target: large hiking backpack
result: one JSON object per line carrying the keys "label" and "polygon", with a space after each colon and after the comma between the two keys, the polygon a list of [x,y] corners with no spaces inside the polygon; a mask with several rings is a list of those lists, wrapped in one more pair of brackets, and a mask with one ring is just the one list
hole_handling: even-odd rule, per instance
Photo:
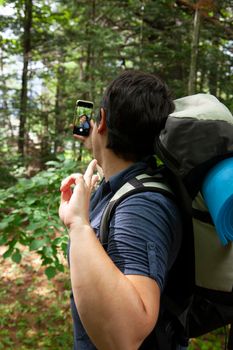
{"label": "large hiking backpack", "polygon": [[[152,176],[147,174],[142,174],[123,185],[116,193],[107,206],[101,220],[100,239],[103,244],[107,244],[109,222],[117,205],[125,198],[133,193],[141,191],[157,191],[169,196],[175,196],[182,211],[184,224],[184,236],[181,249],[178,257],[168,276],[168,282],[163,297],[164,312],[157,329],[161,328],[158,335],[162,340],[155,343],[163,349],[173,349],[169,339],[168,332],[179,337],[178,342],[185,345],[186,338],[195,337],[202,335],[217,328],[233,323],[233,242],[222,245],[202,195],[202,183],[210,169],[222,160],[233,156],[233,118],[229,110],[212,95],[204,94],[198,94],[175,100],[175,111],[169,117],[155,145],[157,155],[166,166]],[[230,338],[228,348],[233,349],[232,339]],[[233,227],[233,217],[231,223]]]}

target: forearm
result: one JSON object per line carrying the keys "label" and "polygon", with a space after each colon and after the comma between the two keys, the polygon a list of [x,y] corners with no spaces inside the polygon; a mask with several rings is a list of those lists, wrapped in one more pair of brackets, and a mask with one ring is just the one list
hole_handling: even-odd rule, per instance
{"label": "forearm", "polygon": [[[61,203],[59,209],[59,215],[65,225],[70,228],[70,264],[72,288],[78,312],[86,331],[95,345],[100,350],[132,350],[137,349],[145,338],[151,331],[156,323],[159,307],[160,291],[157,283],[149,277],[133,275],[125,276],[121,273],[108,256],[96,237],[89,223],[89,208],[90,194],[97,180],[94,174],[97,164],[95,159],[88,166],[85,175],[73,174],[62,181],[61,188]],[[71,185],[75,185],[72,191]]]}
{"label": "forearm", "polygon": [[122,349],[137,349],[145,337],[152,329],[155,324],[151,324],[151,318],[147,309],[140,295],[135,287],[128,278],[121,273],[108,256],[95,236],[95,233],[89,225],[70,229],[71,246],[70,247],[70,263],[72,287],[76,305],[79,315],[88,334],[98,349]]}

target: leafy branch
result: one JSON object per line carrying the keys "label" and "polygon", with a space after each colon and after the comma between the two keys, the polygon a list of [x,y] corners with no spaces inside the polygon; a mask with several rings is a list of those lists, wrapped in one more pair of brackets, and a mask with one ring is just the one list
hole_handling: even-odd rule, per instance
{"label": "leafy branch", "polygon": [[52,278],[59,271],[63,271],[64,267],[61,261],[61,255],[66,256],[68,237],[65,229],[60,222],[58,215],[58,211],[60,196],[59,188],[62,179],[73,171],[82,171],[82,164],[77,168],[77,164],[73,161],[68,160],[64,161],[52,161],[47,163],[48,169],[39,173],[31,179],[21,179],[13,186],[7,189],[0,190],[0,244],[7,248],[3,256],[5,258],[11,258],[15,263],[20,263],[22,256],[22,246],[28,247],[29,251],[36,251],[40,257],[43,265],[46,266],[45,272],[48,278]]}

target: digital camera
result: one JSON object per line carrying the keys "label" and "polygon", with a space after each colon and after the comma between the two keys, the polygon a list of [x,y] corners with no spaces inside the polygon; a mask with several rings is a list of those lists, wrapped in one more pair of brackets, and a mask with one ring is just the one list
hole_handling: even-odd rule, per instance
{"label": "digital camera", "polygon": [[78,100],[76,102],[74,118],[73,125],[73,134],[84,136],[88,136],[90,132],[90,121],[92,117],[93,111],[93,102],[90,101]]}

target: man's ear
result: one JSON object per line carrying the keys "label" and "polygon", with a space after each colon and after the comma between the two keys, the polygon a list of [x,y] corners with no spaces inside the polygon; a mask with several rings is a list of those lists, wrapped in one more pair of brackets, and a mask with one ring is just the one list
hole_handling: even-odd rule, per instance
{"label": "man's ear", "polygon": [[101,133],[105,132],[107,128],[106,117],[106,112],[102,107],[100,110],[100,120],[98,124],[97,130],[100,134]]}

